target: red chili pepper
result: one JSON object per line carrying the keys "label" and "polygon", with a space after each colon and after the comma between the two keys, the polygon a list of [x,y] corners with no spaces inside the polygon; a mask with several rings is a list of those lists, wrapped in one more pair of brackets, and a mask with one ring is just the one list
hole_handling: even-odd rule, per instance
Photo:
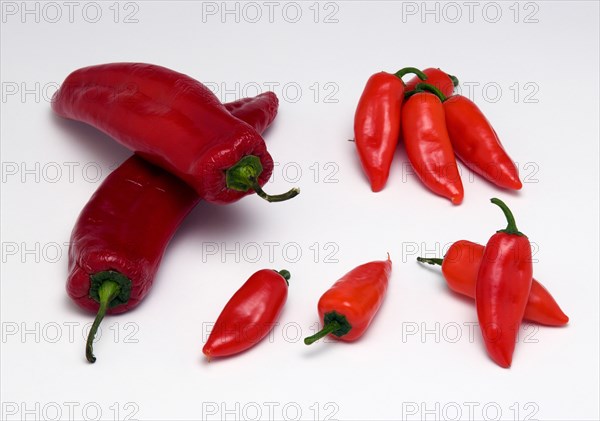
{"label": "red chili pepper", "polygon": [[455,205],[462,203],[464,194],[463,186],[456,162],[451,142],[445,124],[444,109],[442,103],[445,97],[434,87],[427,84],[418,84],[417,89],[429,89],[432,93],[422,91],[413,93],[403,106],[402,119],[403,138],[408,157],[415,172],[426,186],[435,193],[448,198]]}
{"label": "red chili pepper", "polygon": [[232,116],[207,87],[186,75],[155,65],[136,63],[113,63],[79,69],[70,74],[54,97],[52,106],[55,112],[61,116],[87,123],[109,135],[147,160],[177,176],[193,187],[201,198],[210,202],[223,204],[234,202],[253,190],[260,196],[269,201],[281,201],[296,196],[300,190],[293,189],[283,195],[269,196],[261,188],[270,177],[273,167],[273,162],[260,135],[248,124]]}
{"label": "red chili pepper", "polygon": [[404,98],[405,86],[401,78],[407,73],[415,73],[419,77],[426,79],[425,75],[416,68],[407,67],[402,69],[394,74],[383,72],[376,73],[369,78],[361,96],[355,113],[354,124],[355,142],[362,167],[370,182],[373,192],[382,191],[387,181],[392,161],[400,135],[401,111],[402,102]]}
{"label": "red chili pepper", "polygon": [[[83,209],[71,235],[69,254],[69,274],[67,282],[67,293],[77,305],[97,315],[88,337],[86,351],[88,361],[95,362],[93,351],[94,336],[105,313],[114,314],[125,312],[137,306],[149,291],[165,249],[172,236],[184,218],[200,199],[192,189],[176,177],[134,155],[122,164],[107,177]],[[258,96],[255,101],[244,100],[227,105],[239,118],[248,118],[247,122],[262,131],[274,120],[277,109],[277,98],[272,92]]]}
{"label": "red chili pepper", "polygon": [[[435,265],[441,265],[442,272],[449,288],[459,294],[472,298],[476,297],[476,285],[479,268],[483,258],[484,246],[470,241],[461,240],[452,244],[443,259],[435,258],[416,258],[420,262]],[[541,324],[551,326],[564,326],[569,322],[569,318],[561,309],[550,293],[537,281],[533,278],[526,309],[524,315],[524,319]]]}
{"label": "red chili pepper", "polygon": [[453,95],[443,102],[446,120],[446,124],[454,150],[459,158],[471,169],[499,187],[518,190],[522,188],[522,184],[519,178],[518,171],[514,163],[504,149],[494,129],[475,103],[462,95]]}
{"label": "red chili pepper", "polygon": [[476,291],[476,304],[479,324],[481,329],[488,354],[500,366],[506,368],[510,367],[520,324],[523,318],[532,283],[532,263],[531,248],[528,238],[518,230],[512,213],[503,201],[495,198],[490,201],[502,209],[508,221],[507,228],[499,231],[491,237],[485,248],[477,278]]}
{"label": "red chili pepper", "polygon": [[[436,87],[446,96],[452,95],[456,86],[458,86],[459,82],[455,76],[449,75],[438,68],[428,68],[422,71],[427,77],[427,83]],[[406,91],[408,92],[416,89],[416,87],[421,81],[418,77],[414,77],[406,83]]]}
{"label": "red chili pepper", "polygon": [[359,266],[346,274],[321,296],[318,305],[319,316],[323,321],[323,329],[314,335],[305,338],[304,343],[309,345],[328,335],[336,339],[347,342],[354,341],[363,335],[380,307],[384,299],[392,269],[392,263],[388,255],[388,260],[370,262]]}
{"label": "red chili pepper", "polygon": [[206,343],[203,348],[203,352],[209,360],[214,357],[222,357],[237,354],[250,348],[262,340],[272,329],[280,314],[287,299],[290,274],[287,270],[277,271],[269,269],[265,269],[254,273],[232,297],[221,312]]}

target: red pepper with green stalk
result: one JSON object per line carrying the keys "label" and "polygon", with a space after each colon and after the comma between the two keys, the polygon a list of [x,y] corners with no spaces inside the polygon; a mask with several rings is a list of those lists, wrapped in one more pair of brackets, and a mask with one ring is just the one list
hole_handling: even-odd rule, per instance
{"label": "red pepper with green stalk", "polygon": [[376,73],[369,78],[359,100],[354,119],[354,127],[355,141],[361,165],[370,183],[373,192],[381,191],[387,182],[392,161],[400,135],[401,113],[402,103],[404,99],[405,85],[401,78],[408,73],[415,73],[419,78],[426,79],[425,75],[416,68],[408,67],[400,70],[394,74],[383,72]]}
{"label": "red pepper with green stalk", "polygon": [[525,311],[530,293],[532,281],[532,261],[531,248],[528,238],[518,230],[512,213],[506,204],[499,199],[494,198],[490,201],[501,208],[508,222],[507,228],[499,231],[491,237],[486,245],[477,277],[476,292],[476,304],[479,324],[487,351],[492,360],[502,367],[507,368],[511,366],[517,336]]}
{"label": "red pepper with green stalk", "polygon": [[437,88],[428,84],[422,83],[417,85],[417,89],[407,94],[409,97],[403,107],[402,116],[402,127],[404,143],[409,160],[414,170],[425,186],[435,193],[451,200],[456,206],[462,202],[464,195],[464,191],[459,171],[456,162],[452,145],[446,128],[443,104],[445,97]]}
{"label": "red pepper with green stalk", "polygon": [[495,130],[474,102],[461,95],[454,95],[447,98],[443,103],[446,125],[451,142],[456,154],[465,165],[484,178],[502,188],[520,190],[522,186],[516,166],[505,150],[499,139]]}
{"label": "red pepper with green stalk", "polygon": [[[150,290],[166,247],[178,227],[189,212],[200,200],[197,194],[186,184],[174,176],[134,155],[122,164],[106,178],[82,210],[71,235],[69,251],[69,273],[66,287],[69,297],[81,308],[98,314],[89,333],[86,345],[86,359],[92,363],[96,361],[93,351],[93,343],[96,332],[105,315],[123,313],[136,307]],[[245,120],[261,132],[269,126],[276,116],[278,100],[274,93],[268,92],[251,99],[245,99],[225,105],[237,116]]]}
{"label": "red pepper with green stalk", "polygon": [[304,344],[309,345],[328,335],[335,339],[346,342],[355,341],[363,335],[371,323],[382,303],[386,293],[392,268],[392,263],[388,255],[388,259],[384,261],[374,261],[359,266],[346,274],[322,295],[318,303],[319,316],[324,321],[322,330],[311,336],[304,339]]}
{"label": "red pepper with green stalk", "polygon": [[[459,83],[458,79],[454,76],[446,73],[438,68],[428,68],[423,70],[423,72],[427,77],[427,83],[434,86],[440,90],[445,96],[449,96],[453,94],[455,88]],[[406,90],[407,92],[415,90],[417,85],[423,81],[419,77],[414,77],[406,83]]]}
{"label": "red pepper with green stalk", "polygon": [[[476,286],[478,273],[483,257],[485,246],[465,240],[459,240],[451,245],[443,259],[417,257],[418,262],[441,266],[442,273],[450,289],[457,293],[474,299],[476,295]],[[533,279],[524,315],[525,320],[549,326],[564,326],[569,322],[569,318],[562,310],[556,301],[543,285]]]}
{"label": "red pepper with green stalk", "polygon": [[260,342],[273,328],[282,310],[287,298],[290,273],[286,270],[277,271],[269,269],[265,269],[254,273],[232,297],[225,306],[218,318],[204,347],[203,352],[210,362],[211,358],[230,356],[245,351]]}
{"label": "red pepper with green stalk", "polygon": [[83,68],[75,71],[68,76],[53,98],[52,106],[57,115],[86,123],[104,132],[148,161],[166,170],[183,180],[194,189],[201,198],[212,203],[225,204],[233,202],[253,191],[266,200],[273,202],[287,200],[300,193],[297,188],[280,195],[268,195],[261,189],[272,173],[273,161],[261,136],[248,124],[234,117],[207,87],[191,77],[160,66],[141,63],[112,63]]}

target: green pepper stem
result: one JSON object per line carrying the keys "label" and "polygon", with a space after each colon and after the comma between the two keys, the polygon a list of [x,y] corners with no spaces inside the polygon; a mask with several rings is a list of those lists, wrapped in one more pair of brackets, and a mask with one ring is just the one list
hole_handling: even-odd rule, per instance
{"label": "green pepper stem", "polygon": [[320,331],[315,334],[304,339],[304,344],[309,345],[319,340],[329,334],[341,328],[342,327],[340,323],[334,320],[324,326]]}
{"label": "green pepper stem", "polygon": [[415,89],[410,91],[405,92],[404,96],[404,100],[407,100],[414,95],[418,93],[420,93],[424,91],[420,90]]}
{"label": "green pepper stem", "polygon": [[457,77],[453,75],[448,75],[449,77],[452,81],[454,87],[458,86],[459,85],[459,81]]}
{"label": "green pepper stem", "polygon": [[430,84],[424,83],[420,83],[416,85],[415,90],[420,91],[428,91],[433,94],[437,96],[440,100],[442,102],[446,101],[446,96],[436,87]]}
{"label": "green pepper stem", "polygon": [[421,263],[426,263],[432,265],[439,265],[441,266],[443,262],[443,259],[439,258],[429,258],[417,257],[417,261]]}
{"label": "green pepper stem", "polygon": [[98,291],[100,302],[100,306],[97,315],[89,332],[86,344],[86,359],[91,363],[95,363],[96,358],[93,354],[93,341],[99,326],[105,315],[110,303],[120,292],[120,285],[116,282],[110,281],[103,282]]}
{"label": "green pepper stem", "polygon": [[396,76],[401,79],[404,75],[409,74],[411,73],[416,75],[419,79],[423,80],[427,80],[427,75],[425,74],[420,70],[414,67],[405,67],[396,72],[395,75]]}
{"label": "green pepper stem", "polygon": [[289,280],[291,277],[291,275],[289,271],[284,269],[277,272],[283,277],[286,282],[286,283],[289,287]]}
{"label": "green pepper stem", "polygon": [[270,195],[265,192],[261,187],[258,182],[255,178],[249,178],[251,188],[255,191],[258,196],[270,202],[280,202],[288,200],[293,198],[300,193],[300,189],[296,187],[292,188],[288,192],[276,195]]}
{"label": "green pepper stem", "polygon": [[246,192],[250,189],[254,190],[260,197],[270,202],[279,202],[291,199],[299,194],[299,188],[293,188],[285,193],[277,195],[270,195],[263,191],[257,179],[263,171],[263,168],[259,157],[252,155],[247,155],[230,168],[226,170],[226,184],[227,188],[238,191]]}
{"label": "green pepper stem", "polygon": [[492,198],[491,201],[494,204],[500,207],[504,214],[507,220],[507,228],[503,230],[497,232],[503,232],[508,234],[519,235],[523,235],[517,228],[515,220],[513,215],[511,211],[505,203],[501,200],[497,198]]}

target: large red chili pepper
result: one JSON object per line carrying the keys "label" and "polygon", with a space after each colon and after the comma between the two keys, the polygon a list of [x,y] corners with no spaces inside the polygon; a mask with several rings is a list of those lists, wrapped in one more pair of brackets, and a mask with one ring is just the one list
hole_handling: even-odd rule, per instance
{"label": "large red chili pepper", "polygon": [[394,74],[383,72],[376,73],[369,78],[359,100],[354,119],[354,127],[355,141],[361,164],[374,192],[381,191],[387,182],[392,161],[400,135],[401,109],[405,91],[405,85],[401,78],[407,73],[415,73],[418,77],[426,79],[425,75],[416,68],[408,67],[402,69]]}
{"label": "large red chili pepper", "polygon": [[521,189],[522,185],[515,165],[504,149],[494,129],[475,103],[462,95],[453,95],[444,101],[444,106],[446,125],[454,150],[459,158],[471,169],[499,187],[510,189]]}
{"label": "large red chili pepper", "polygon": [[[454,76],[448,74],[438,68],[428,68],[422,71],[427,77],[427,83],[434,86],[440,90],[445,96],[449,96],[453,94],[455,88],[459,83],[458,79]],[[414,77],[406,83],[406,91],[408,92],[416,89],[416,86],[422,81],[418,77]]]}
{"label": "large red chili pepper", "polygon": [[[472,298],[476,297],[476,285],[479,268],[482,261],[485,247],[476,243],[464,240],[460,240],[452,244],[443,259],[437,258],[416,258],[420,262],[435,265],[441,265],[441,270],[449,288],[459,294]],[[550,293],[537,281],[533,279],[523,319],[550,326],[564,326],[569,322],[569,318],[561,309]]]}
{"label": "large red chili pepper", "polygon": [[269,269],[265,269],[254,273],[232,297],[221,312],[203,349],[203,352],[209,360],[214,357],[222,357],[237,354],[250,348],[262,340],[272,329],[280,314],[287,299],[290,274],[287,270],[277,271]]}
{"label": "large red chili pepper", "polygon": [[348,342],[356,340],[364,334],[381,305],[385,296],[392,268],[392,263],[388,254],[388,259],[384,261],[374,261],[359,266],[347,273],[322,295],[318,303],[319,316],[324,321],[322,330],[304,340],[305,344],[310,345],[329,334],[333,338]]}
{"label": "large red chili pepper", "polygon": [[444,96],[434,87],[427,84],[419,84],[416,88],[430,90],[435,93],[422,91],[416,92],[404,103],[402,114],[402,124],[403,138],[408,157],[414,170],[424,184],[432,191],[437,194],[449,198],[454,205],[462,203],[464,195],[463,187],[453,150],[445,124],[444,109],[442,103]]}
{"label": "large red chili pepper", "polygon": [[477,278],[476,291],[476,304],[479,323],[487,351],[491,358],[500,366],[506,368],[510,367],[520,324],[523,318],[532,283],[532,263],[531,248],[528,238],[518,230],[512,213],[503,201],[495,198],[490,201],[502,209],[508,222],[507,228],[499,231],[491,237],[485,248]]}
{"label": "large red chili pepper", "polygon": [[193,187],[201,198],[210,202],[223,204],[236,201],[253,190],[260,196],[270,201],[286,200],[298,194],[298,188],[281,195],[269,196],[261,188],[270,177],[273,167],[273,162],[260,135],[249,125],[231,115],[207,87],[189,76],[155,65],[136,63],[113,63],[79,69],[70,74],[54,97],[52,106],[55,112],[61,116],[87,123],[106,133],[147,160],[163,168],[180,178]]}
{"label": "large red chili pepper", "polygon": [[[94,336],[105,314],[115,314],[127,311],[137,306],[149,291],[165,249],[172,236],[184,218],[200,199],[192,189],[176,177],[134,155],[122,164],[106,178],[83,209],[71,234],[69,253],[69,274],[67,282],[67,292],[77,305],[97,315],[88,337],[86,351],[87,360],[94,363],[93,346]],[[262,132],[274,119],[277,111],[277,97],[272,93],[265,93],[250,101],[246,99],[227,105],[238,116]]]}

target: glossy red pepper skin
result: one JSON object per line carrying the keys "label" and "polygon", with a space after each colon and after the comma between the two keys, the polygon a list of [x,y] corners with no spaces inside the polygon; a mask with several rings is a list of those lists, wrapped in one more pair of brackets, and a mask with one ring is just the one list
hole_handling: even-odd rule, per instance
{"label": "glossy red pepper skin", "polygon": [[[134,155],[123,163],[106,178],[82,210],[71,234],[68,267],[69,273],[66,286],[68,295],[79,307],[92,312],[100,312],[98,288],[106,281],[116,281],[121,288],[118,295],[109,301],[106,313],[111,314],[123,313],[137,306],[150,290],[166,247],[178,227],[189,212],[200,200],[197,194],[186,184],[166,171],[153,165]],[[259,95],[253,100],[245,99],[225,105],[228,109],[262,132],[273,122],[277,112],[277,97],[270,92]],[[96,361],[90,351],[89,362]]]}
{"label": "glossy red pepper skin", "polygon": [[221,312],[204,347],[203,352],[209,360],[215,357],[224,357],[240,353],[252,347],[262,340],[274,326],[280,314],[287,299],[288,289],[289,272],[266,269],[254,273],[232,297]]}
{"label": "glossy red pepper skin", "polygon": [[492,236],[486,245],[477,277],[476,292],[476,304],[479,324],[488,354],[496,364],[504,368],[510,368],[520,325],[525,312],[532,283],[532,264],[531,247],[528,238],[517,230],[512,215],[508,216],[506,205],[496,199],[491,199],[502,208],[509,221],[508,228],[498,232]]}
{"label": "glossy red pepper skin", "polygon": [[269,178],[273,168],[273,162],[260,135],[248,124],[232,116],[211,91],[204,85],[188,76],[160,66],[140,63],[112,63],[83,68],[75,71],[68,76],[53,98],[52,107],[58,115],[89,124],[107,134],[145,159],[177,176],[193,187],[201,198],[207,201],[220,204],[232,203],[252,191],[239,191],[228,187],[225,173],[247,156],[256,157],[263,169],[256,179],[261,187]]}
{"label": "glossy red pepper skin", "polygon": [[441,100],[434,94],[427,92],[418,92],[410,97],[403,106],[402,117],[402,125],[403,139],[408,157],[414,170],[421,180],[430,190],[439,195],[450,199],[453,204],[457,205],[462,202],[464,195],[464,190],[452,147],[445,123],[444,109]]}
{"label": "glossy red pepper skin", "polygon": [[384,300],[392,270],[392,263],[388,256],[387,260],[370,262],[359,266],[347,273],[322,295],[318,303],[318,311],[324,326],[322,331],[305,340],[305,344],[311,344],[327,334],[334,339],[346,342],[355,341],[363,335],[369,326]]}
{"label": "glossy red pepper skin", "polygon": [[464,164],[478,174],[500,187],[508,189],[520,190],[522,186],[516,166],[504,149],[494,129],[475,103],[462,95],[455,95],[446,99],[443,103],[446,121],[446,126],[455,152]]}
{"label": "glossy red pepper skin", "polygon": [[[454,77],[437,68],[428,68],[423,70],[423,72],[427,77],[427,83],[434,86],[440,90],[445,96],[449,96],[453,94],[455,88],[458,84],[458,80]],[[413,91],[422,80],[417,77],[414,77],[406,83],[406,92]]]}
{"label": "glossy red pepper skin", "polygon": [[354,124],[355,141],[361,165],[370,183],[373,192],[382,191],[388,179],[392,161],[400,135],[401,109],[405,90],[403,81],[395,75],[385,72],[379,72],[369,78],[361,96],[355,113]]}
{"label": "glossy red pepper skin", "polygon": [[[476,293],[476,285],[479,268],[483,258],[485,246],[465,240],[461,240],[452,244],[443,259],[434,259],[418,258],[421,262],[433,264],[441,264],[442,272],[449,288],[456,293],[475,299]],[[543,285],[533,279],[524,315],[525,320],[549,326],[564,326],[569,322],[569,318],[562,310],[556,301]]]}
{"label": "glossy red pepper skin", "polygon": [[271,91],[267,91],[254,97],[243,98],[235,101],[224,104],[227,110],[235,117],[251,125],[260,135],[273,123],[278,111],[279,102],[275,93]]}

